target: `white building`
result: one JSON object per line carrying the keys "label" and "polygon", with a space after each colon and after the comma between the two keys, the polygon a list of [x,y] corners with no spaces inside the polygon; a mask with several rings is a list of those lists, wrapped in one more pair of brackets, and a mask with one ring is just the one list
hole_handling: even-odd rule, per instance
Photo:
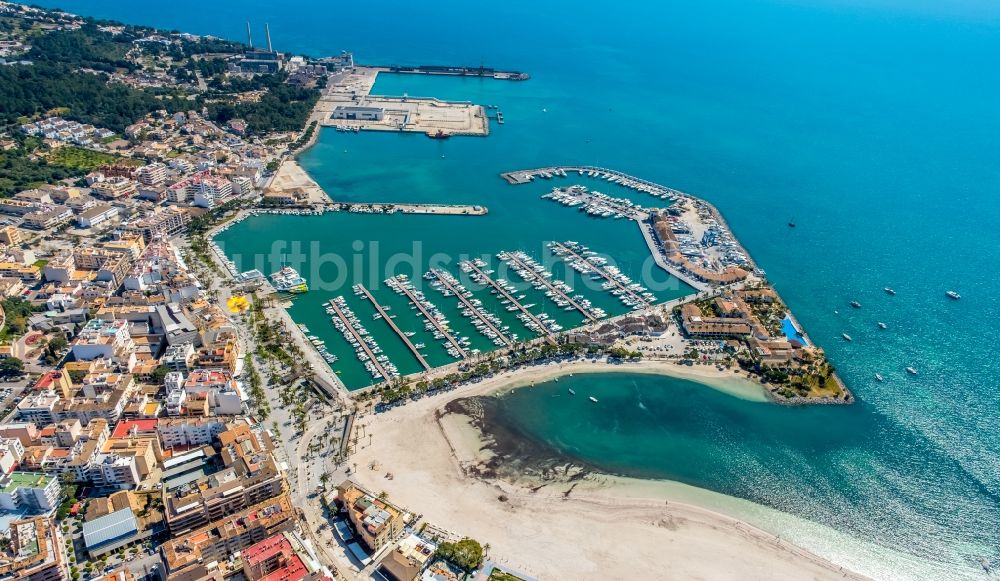
{"label": "white building", "polygon": [[157,426],[157,430],[163,449],[168,449],[181,446],[198,446],[210,444],[227,428],[224,422],[221,418],[206,417],[208,418],[193,418],[161,419]]}
{"label": "white building", "polygon": [[332,119],[369,121],[381,121],[384,116],[385,108],[377,107],[349,106],[337,106],[334,110],[331,116]]}
{"label": "white building", "polygon": [[53,391],[45,391],[23,397],[21,401],[17,404],[17,415],[20,420],[24,422],[31,422],[37,425],[48,425],[56,422],[55,406],[62,398]]}
{"label": "white building", "polygon": [[101,204],[90,208],[82,212],[77,218],[78,225],[82,228],[92,228],[98,225],[114,218],[119,214],[118,208],[107,204]]}
{"label": "white building", "polygon": [[141,481],[136,464],[136,458],[132,456],[122,456],[115,454],[103,454],[95,454],[87,468],[87,476],[85,480],[99,486],[116,486],[120,488],[131,488],[135,486]]}
{"label": "white building", "polygon": [[90,361],[100,358],[111,360],[117,357],[126,357],[128,353],[133,353],[134,357],[135,345],[130,336],[128,322],[123,320],[115,320],[109,321],[98,319],[92,319],[80,332],[73,344],[72,352],[76,361]]}
{"label": "white building", "polygon": [[[195,357],[195,350],[192,342],[184,342],[168,346],[161,360],[162,364],[166,366],[172,372],[187,372],[191,367]],[[183,374],[181,377],[179,385],[183,385]]]}
{"label": "white building", "polygon": [[0,440],[0,477],[4,476],[10,473],[23,457],[25,452],[23,444],[16,438],[4,438]]}
{"label": "white building", "polygon": [[0,480],[0,508],[10,511],[24,511],[46,513],[53,511],[59,505],[60,489],[58,478],[39,473],[19,472],[14,472]]}
{"label": "white building", "polygon": [[166,181],[167,173],[167,166],[160,162],[154,162],[137,169],[135,175],[137,180],[143,185],[152,186],[160,185]]}

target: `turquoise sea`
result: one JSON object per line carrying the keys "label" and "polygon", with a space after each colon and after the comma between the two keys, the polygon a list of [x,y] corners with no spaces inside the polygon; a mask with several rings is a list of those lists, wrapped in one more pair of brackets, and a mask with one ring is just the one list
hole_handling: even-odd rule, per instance
{"label": "turquoise sea", "polygon": [[[711,199],[769,276],[814,341],[825,348],[860,402],[850,407],[788,408],[742,400],[688,382],[640,376],[574,377],[578,390],[598,392],[602,413],[573,413],[556,394],[566,383],[517,392],[496,409],[495,420],[562,454],[616,474],[671,479],[751,500],[821,523],[872,547],[884,547],[904,556],[893,560],[812,540],[807,548],[880,578],[978,578],[987,576],[980,562],[1000,560],[1000,433],[997,429],[1000,395],[996,374],[1000,304],[995,273],[1000,271],[1000,107],[1000,5],[988,1],[818,0],[586,3],[563,1],[472,4],[450,0],[428,4],[386,2],[367,9],[314,0],[280,4],[258,0],[176,1],[44,0],[74,12],[241,39],[248,19],[259,29],[268,21],[277,49],[321,55],[350,48],[362,63],[476,64],[529,71],[533,79],[524,83],[408,77],[381,77],[375,91],[455,98],[500,105],[508,122],[487,139],[429,140],[421,136],[325,134],[301,162],[334,196],[350,199],[428,200],[487,204],[492,213],[484,218],[348,216],[265,218],[228,231],[227,252],[254,255],[272,239],[320,241],[323,252],[345,252],[357,240],[395,249],[419,239],[430,249],[488,253],[518,245],[537,253],[542,239],[573,237],[612,254],[627,268],[641,268],[641,247],[625,224],[590,223],[538,197],[545,186],[504,186],[498,171],[566,162],[606,165]],[[311,292],[292,308],[297,318],[313,312],[330,293]],[[962,301],[945,300],[948,288],[962,292]],[[903,371],[910,364],[921,372],[913,378]]]}

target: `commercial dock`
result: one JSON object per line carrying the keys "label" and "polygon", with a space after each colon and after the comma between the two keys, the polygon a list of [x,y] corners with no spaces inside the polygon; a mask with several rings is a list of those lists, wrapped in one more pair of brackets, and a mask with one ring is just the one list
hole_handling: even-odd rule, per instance
{"label": "commercial dock", "polygon": [[360,66],[333,74],[316,107],[316,119],[320,125],[344,131],[390,131],[423,133],[440,138],[454,136],[485,136],[489,134],[489,120],[485,107],[466,101],[447,101],[429,97],[371,95],[378,73],[383,72],[416,72],[420,71],[394,71],[389,68]]}
{"label": "commercial dock", "polygon": [[396,73],[452,76],[464,76],[485,77],[500,80],[509,80],[520,81],[529,79],[529,74],[518,71],[502,71],[483,66],[476,67],[458,66],[425,65],[415,66],[406,66],[396,65],[382,66],[370,65],[369,68],[374,68],[381,71]]}

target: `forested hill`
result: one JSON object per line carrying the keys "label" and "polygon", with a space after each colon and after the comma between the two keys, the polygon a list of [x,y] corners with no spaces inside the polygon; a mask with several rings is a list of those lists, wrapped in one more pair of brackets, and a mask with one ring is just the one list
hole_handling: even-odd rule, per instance
{"label": "forested hill", "polygon": [[318,95],[318,89],[289,85],[287,73],[251,76],[230,74],[230,60],[239,58],[245,47],[239,43],[213,37],[191,35],[80,17],[58,12],[0,3],[0,41],[25,47],[20,54],[8,52],[0,69],[0,141],[6,144],[0,152],[0,196],[7,196],[24,188],[79,175],[79,169],[47,166],[45,151],[49,147],[40,139],[25,137],[20,125],[52,115],[109,130],[121,136],[126,128],[156,110],[176,111],[205,110],[209,119],[223,125],[234,118],[246,121],[246,135],[263,136],[271,133],[302,130]]}

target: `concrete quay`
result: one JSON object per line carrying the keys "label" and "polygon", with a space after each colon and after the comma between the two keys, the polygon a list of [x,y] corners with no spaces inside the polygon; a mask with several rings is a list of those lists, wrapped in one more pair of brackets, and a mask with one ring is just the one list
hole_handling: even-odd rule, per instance
{"label": "concrete quay", "polygon": [[[352,70],[331,75],[328,85],[314,109],[314,115],[310,120],[316,120],[319,125],[345,131],[380,131],[413,132],[443,137],[458,136],[485,136],[489,134],[489,119],[484,107],[465,101],[449,101],[425,97],[371,95],[372,90],[379,72],[390,72],[389,68],[373,67],[356,67]],[[377,114],[360,119],[345,119],[333,118],[338,107],[366,108]]]}
{"label": "concrete quay", "polygon": [[530,78],[528,73],[517,71],[507,71],[497,70],[490,67],[480,66],[476,67],[460,66],[425,65],[415,66],[384,65],[369,65],[368,68],[374,68],[381,72],[405,74],[415,74],[449,76],[468,76],[490,78],[501,80],[523,81]]}
{"label": "concrete quay", "polygon": [[[749,254],[740,244],[717,208],[705,200],[666,186],[612,169],[585,165],[564,165],[506,172],[500,174],[503,179],[512,185],[520,185],[534,182],[537,178],[548,179],[555,177],[567,177],[574,171],[577,175],[601,179],[672,202],[689,202],[696,207],[700,206],[707,210],[710,215],[731,237],[745,256],[751,268],[758,269]],[[634,220],[638,225],[656,264],[668,273],[700,291],[709,289],[712,285],[701,281],[666,259],[648,221],[640,218]]]}
{"label": "concrete quay", "polygon": [[488,214],[488,208],[484,206],[472,205],[426,204],[417,204],[382,202],[353,202],[349,203],[336,203],[329,208],[357,213],[371,213],[390,214],[397,213],[411,214],[480,216]]}

